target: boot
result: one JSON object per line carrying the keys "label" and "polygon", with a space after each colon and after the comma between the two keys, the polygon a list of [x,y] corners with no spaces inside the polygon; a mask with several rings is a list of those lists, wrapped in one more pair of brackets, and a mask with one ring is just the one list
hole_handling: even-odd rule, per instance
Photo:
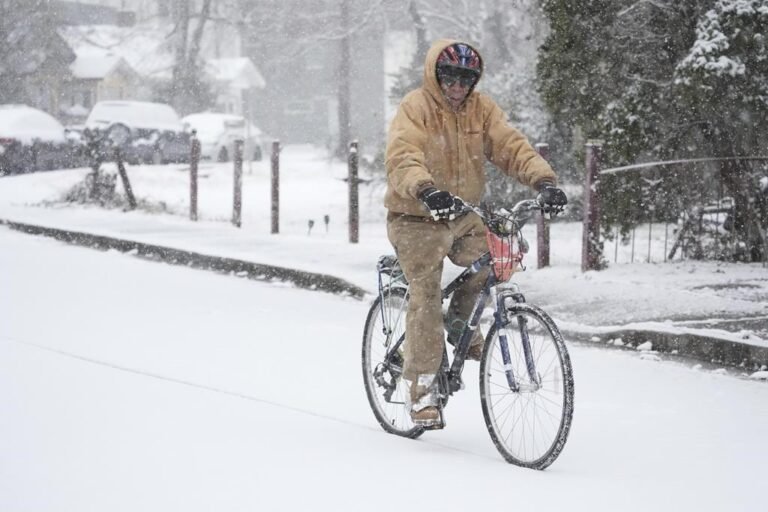
{"label": "boot", "polygon": [[444,425],[441,412],[439,408],[436,386],[434,380],[434,375],[421,375],[419,379],[420,383],[411,383],[409,407],[412,421],[416,425],[428,429],[441,429]]}
{"label": "boot", "polygon": [[417,411],[412,409],[410,414],[412,420],[415,425],[427,428],[442,428],[441,414],[437,406],[428,406]]}

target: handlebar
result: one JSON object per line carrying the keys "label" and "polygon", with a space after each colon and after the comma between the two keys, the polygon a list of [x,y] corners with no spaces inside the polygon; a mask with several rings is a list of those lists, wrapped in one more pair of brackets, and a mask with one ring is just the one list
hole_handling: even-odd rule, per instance
{"label": "handlebar", "polygon": [[462,200],[463,206],[460,211],[461,214],[472,212],[476,213],[490,230],[497,234],[502,235],[516,233],[531,219],[535,212],[541,212],[545,214],[556,215],[562,212],[563,207],[557,206],[545,205],[538,196],[536,199],[527,199],[519,202],[509,211],[503,209],[498,212],[492,212]]}

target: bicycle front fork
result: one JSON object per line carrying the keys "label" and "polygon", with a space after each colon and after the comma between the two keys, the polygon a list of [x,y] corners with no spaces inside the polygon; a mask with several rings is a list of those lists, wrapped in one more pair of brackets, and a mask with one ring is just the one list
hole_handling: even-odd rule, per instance
{"label": "bicycle front fork", "polygon": [[511,321],[508,315],[507,301],[511,300],[515,303],[524,303],[525,299],[522,293],[506,290],[497,294],[496,300],[495,325],[498,334],[499,344],[502,355],[503,366],[509,388],[512,392],[529,391],[535,391],[541,387],[540,378],[536,369],[532,353],[528,329],[528,320],[522,315],[516,315],[517,323],[530,384],[520,383],[515,376],[509,346],[508,338],[503,328],[507,326]]}

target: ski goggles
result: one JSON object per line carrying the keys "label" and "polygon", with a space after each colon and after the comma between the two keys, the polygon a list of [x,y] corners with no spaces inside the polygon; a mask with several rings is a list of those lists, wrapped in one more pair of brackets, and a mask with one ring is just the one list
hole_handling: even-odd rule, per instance
{"label": "ski goggles", "polygon": [[437,73],[437,77],[440,84],[449,87],[453,86],[458,81],[461,86],[465,88],[468,88],[474,85],[478,81],[479,74],[473,71],[469,70],[446,68],[438,68]]}

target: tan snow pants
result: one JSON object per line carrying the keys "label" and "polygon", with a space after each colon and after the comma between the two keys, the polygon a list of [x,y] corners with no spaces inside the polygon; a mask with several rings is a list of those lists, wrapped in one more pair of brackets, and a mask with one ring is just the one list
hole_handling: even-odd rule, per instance
{"label": "tan snow pants", "polygon": [[[440,366],[444,349],[444,328],[448,331],[449,337],[457,341],[478,294],[487,278],[489,267],[476,274],[455,291],[450,302],[447,316],[443,318],[441,302],[441,280],[444,260],[446,256],[456,265],[466,267],[488,250],[484,227],[479,217],[471,213],[451,221],[437,221],[427,218],[389,213],[387,220],[388,237],[394,248],[409,285],[410,298],[406,318],[406,336],[404,350],[404,378],[420,386],[412,386],[411,397],[416,400],[423,394]],[[479,328],[470,345],[484,342]]]}

